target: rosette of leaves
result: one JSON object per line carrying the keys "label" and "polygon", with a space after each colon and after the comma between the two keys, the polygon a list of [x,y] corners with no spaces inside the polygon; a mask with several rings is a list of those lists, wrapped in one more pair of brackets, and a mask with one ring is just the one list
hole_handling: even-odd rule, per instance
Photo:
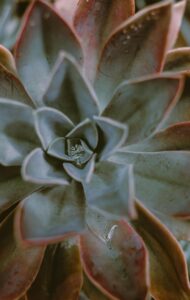
{"label": "rosette of leaves", "polygon": [[[112,299],[141,300],[153,297],[158,300],[190,299],[190,291],[186,260],[177,239],[189,240],[189,222],[183,218],[189,216],[189,171],[187,167],[189,160],[188,124],[180,123],[159,131],[172,116],[183,89],[184,75],[179,72],[168,70],[168,51],[173,45],[178,33],[185,3],[175,5],[169,0],[141,11],[134,16],[134,1],[80,1],[69,19],[69,24],[45,2],[39,0],[33,2],[26,13],[21,34],[18,40],[13,58],[8,50],[1,46],[0,55],[0,212],[0,299],[40,300],[53,299]],[[167,72],[163,73],[164,65]]]}

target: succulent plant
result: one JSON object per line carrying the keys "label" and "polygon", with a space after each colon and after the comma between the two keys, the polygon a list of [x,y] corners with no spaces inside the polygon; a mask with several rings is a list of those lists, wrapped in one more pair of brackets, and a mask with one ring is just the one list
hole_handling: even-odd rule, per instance
{"label": "succulent plant", "polygon": [[14,57],[5,47],[0,47],[0,240],[0,300],[38,300],[112,299],[141,300],[145,299],[168,300],[190,299],[187,261],[181,247],[188,248],[189,232],[190,197],[189,178],[190,144],[188,139],[190,128],[189,118],[184,116],[186,104],[185,99],[188,80],[184,83],[187,76],[188,54],[184,63],[184,53],[189,54],[189,49],[170,50],[175,43],[183,14],[185,2],[174,3],[170,1],[162,2],[145,9],[134,15],[134,1],[116,1],[80,0],[77,6],[72,5],[67,23],[52,7],[42,0],[36,0],[29,7],[24,18],[23,27],[15,47]]}

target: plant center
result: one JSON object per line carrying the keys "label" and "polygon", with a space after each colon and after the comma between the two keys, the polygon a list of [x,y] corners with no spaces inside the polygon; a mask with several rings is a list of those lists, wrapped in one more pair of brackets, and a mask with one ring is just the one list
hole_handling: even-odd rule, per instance
{"label": "plant center", "polygon": [[93,153],[91,150],[83,140],[79,138],[70,138],[72,139],[67,139],[67,148],[66,150],[67,154],[76,165],[80,167],[88,161],[91,157]]}

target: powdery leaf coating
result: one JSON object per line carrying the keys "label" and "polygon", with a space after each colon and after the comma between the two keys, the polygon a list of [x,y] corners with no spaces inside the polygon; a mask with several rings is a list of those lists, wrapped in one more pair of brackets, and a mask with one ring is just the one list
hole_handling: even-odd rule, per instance
{"label": "powdery leaf coating", "polygon": [[2,300],[15,299],[26,292],[35,278],[39,270],[43,257],[44,251],[44,247],[28,247],[18,244],[14,237],[13,232],[13,219],[10,215],[9,218],[3,222],[0,226],[0,259],[2,263],[0,265],[0,297]]}
{"label": "powdery leaf coating", "polygon": [[[38,0],[33,2],[29,8],[25,17],[24,25],[16,47],[15,53],[16,63],[18,73],[29,93],[34,99],[36,104],[40,105],[42,98],[47,86],[47,82],[49,78],[50,71],[56,61],[58,55],[61,50],[69,51],[80,63],[82,59],[82,51],[80,45],[76,36],[69,26],[48,4],[40,0]],[[27,63],[29,59],[30,64]]]}
{"label": "powdery leaf coating", "polygon": [[172,3],[167,1],[161,4],[150,7],[138,13],[123,24],[112,35],[108,40],[102,52],[100,60],[95,84],[96,92],[103,103],[108,103],[108,102],[112,96],[115,89],[122,81],[129,79],[133,79],[141,76],[154,74],[160,72],[162,69],[165,56],[167,50],[168,36],[170,28],[170,24],[172,9]]}
{"label": "powdery leaf coating", "polygon": [[[147,289],[146,251],[140,237],[135,232],[130,225],[128,225],[124,220],[117,223],[113,223],[107,236],[107,240],[102,240],[101,237],[94,235],[90,231],[82,235],[80,239],[82,255],[82,260],[86,274],[96,287],[97,286],[106,295],[111,299],[115,299],[114,297],[121,299],[146,299]],[[109,270],[109,272],[105,272],[102,270]],[[136,283],[138,279],[138,287]]]}
{"label": "powdery leaf coating", "polygon": [[190,211],[190,189],[189,184],[190,168],[188,167],[190,163],[190,155],[189,151],[172,151],[150,152],[139,152],[125,151],[125,150],[117,153],[112,156],[111,161],[122,163],[133,164],[136,196],[151,210],[155,210],[159,212],[164,213],[170,216],[173,215],[181,217],[189,217]]}
{"label": "powdery leaf coating", "polygon": [[84,63],[86,74],[91,79],[93,79],[96,73],[96,68],[101,49],[106,39],[121,23],[125,21],[134,14],[134,10],[135,4],[133,0],[92,0],[88,1],[84,0],[80,0],[78,3],[74,18],[74,25],[78,34],[82,40],[82,44],[85,52],[85,59]]}
{"label": "powdery leaf coating", "polygon": [[36,245],[40,245],[58,242],[70,236],[81,232],[85,227],[85,202],[84,193],[81,185],[77,182],[73,182],[67,186],[56,186],[52,188],[45,188],[27,197],[20,205],[17,210],[17,214],[16,216],[18,225],[18,229],[20,233],[20,239],[28,243]]}
{"label": "powdery leaf coating", "polygon": [[112,99],[103,112],[104,116],[111,118],[129,126],[129,134],[126,142],[130,144],[139,142],[150,135],[159,128],[174,107],[181,96],[183,85],[183,80],[184,79],[160,75],[158,76],[125,82],[118,87]]}

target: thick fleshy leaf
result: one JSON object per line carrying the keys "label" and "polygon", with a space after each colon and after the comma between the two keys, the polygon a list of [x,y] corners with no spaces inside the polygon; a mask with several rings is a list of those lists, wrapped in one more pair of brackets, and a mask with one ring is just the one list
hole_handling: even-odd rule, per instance
{"label": "thick fleshy leaf", "polygon": [[81,61],[82,54],[80,45],[76,36],[72,30],[67,24],[48,4],[41,0],[37,0],[32,3],[26,14],[24,24],[17,44],[15,53],[17,69],[20,76],[27,90],[37,104],[41,105],[41,99],[46,89],[50,71],[54,64],[60,51],[63,50],[67,51],[75,57],[80,63]]}
{"label": "thick fleshy leaf", "polygon": [[20,167],[4,167],[0,165],[0,213],[11,207],[11,206],[20,201],[36,190],[39,189],[39,185],[37,185],[30,183],[24,182],[20,175]]}
{"label": "thick fleshy leaf", "polygon": [[48,108],[42,107],[44,108],[40,108],[34,112],[36,130],[43,147],[45,151],[46,150],[51,142],[57,138],[62,137],[64,137],[73,127],[74,126],[70,119],[58,110],[52,108]]}
{"label": "thick fleshy leaf", "polygon": [[63,166],[65,170],[71,177],[77,181],[82,182],[89,183],[91,179],[92,175],[94,171],[95,165],[95,154],[86,164],[83,168],[78,167],[73,164],[73,163],[68,162],[64,162],[63,165]]}
{"label": "thick fleshy leaf", "polygon": [[127,20],[130,16],[134,14],[134,8],[135,4],[133,0],[105,0],[107,1],[92,0],[88,1],[84,0],[80,0],[78,4],[77,10],[75,14],[74,23],[76,29],[83,42],[85,53],[85,66],[86,74],[92,78],[96,71],[98,57],[103,44],[108,36],[123,22]]}
{"label": "thick fleshy leaf", "polygon": [[127,146],[123,149],[123,150],[135,152],[156,152],[161,151],[182,150],[190,150],[190,122],[186,122],[182,123],[178,123],[173,125],[164,130],[160,131],[151,137],[145,140],[141,143],[141,142]]}
{"label": "thick fleshy leaf", "polygon": [[178,48],[170,51],[167,56],[164,68],[165,71],[176,72],[190,73],[190,48],[186,47],[188,48]]}
{"label": "thick fleshy leaf", "polygon": [[103,161],[96,164],[96,167],[89,183],[84,185],[87,203],[90,205],[95,206],[103,210],[116,216],[132,217],[132,218],[136,216],[133,200],[134,200],[134,187],[132,165],[122,165],[113,163],[111,162]]}
{"label": "thick fleshy leaf", "polygon": [[5,222],[0,224],[0,299],[4,300],[13,299],[17,299],[23,295],[29,287],[35,278],[40,267],[44,252],[44,247],[25,247],[22,245],[18,244],[14,237],[13,232],[13,217],[9,217]]}
{"label": "thick fleshy leaf", "polygon": [[22,84],[16,76],[7,70],[7,69],[0,65],[0,97],[3,98],[9,99],[23,103],[33,107],[34,105],[31,99],[26,92]]}
{"label": "thick fleshy leaf", "polygon": [[168,44],[168,36],[170,25],[172,10],[172,2],[168,1],[165,1],[147,8],[137,13],[135,17],[131,18],[118,29],[114,33],[109,39],[103,50],[99,66],[95,85],[99,98],[102,102],[103,108],[108,103],[115,89],[122,81],[146,75],[157,73],[162,69],[163,61]]}
{"label": "thick fleshy leaf", "polygon": [[176,123],[190,121],[190,78],[188,77],[186,77],[185,84],[185,86],[181,97],[175,108],[174,108],[169,117],[166,121],[163,127],[165,128]]}
{"label": "thick fleshy leaf", "polygon": [[48,247],[39,273],[34,283],[30,289],[28,293],[28,300],[64,300],[73,300],[78,299],[79,292],[81,288],[83,279],[81,263],[79,250],[78,245],[75,239],[70,239],[63,242],[58,245]]}
{"label": "thick fleshy leaf", "polygon": [[103,160],[110,156],[114,151],[123,145],[127,138],[128,132],[128,127],[116,121],[109,118],[101,117],[94,117],[94,119],[97,124],[99,128],[99,142],[97,151],[101,158]]}
{"label": "thick fleshy leaf", "polygon": [[120,122],[128,125],[129,129],[129,134],[127,140],[129,144],[135,143],[149,136],[158,129],[159,129],[175,105],[181,95],[183,84],[183,79],[179,78],[163,76],[158,76],[141,80],[125,82],[116,91],[111,101],[105,109],[103,113],[104,116],[112,118]]}
{"label": "thick fleshy leaf", "polygon": [[86,143],[88,145],[92,148],[90,149],[95,149],[98,143],[98,134],[97,129],[93,121],[87,119],[77,125],[76,127],[67,134],[67,138],[78,138],[83,139]]}
{"label": "thick fleshy leaf", "polygon": [[150,290],[153,297],[158,300],[166,300],[170,299],[175,300],[183,299],[185,300],[189,299],[190,295],[190,287],[188,279],[187,267],[183,253],[181,248],[177,241],[167,228],[157,219],[140,204],[137,204],[138,215],[138,219],[135,223],[135,226],[140,235],[142,236],[149,251],[150,259],[150,271],[151,283]]}
{"label": "thick fleshy leaf", "polygon": [[4,99],[0,99],[0,159],[0,163],[6,166],[11,165],[20,165],[27,154],[39,144],[38,139],[34,129],[34,123],[33,119],[32,110],[29,106],[13,101]]}
{"label": "thick fleshy leaf", "polygon": [[49,157],[42,149],[38,148],[37,148],[31,152],[25,159],[22,166],[22,175],[24,179],[24,180],[35,183],[41,184],[54,185],[56,184],[61,185],[65,185],[69,184],[69,178],[68,176],[63,169],[62,164],[62,162],[53,158]]}
{"label": "thick fleshy leaf", "polygon": [[190,217],[190,188],[189,184],[190,176],[190,169],[188,168],[190,161],[190,151],[174,151],[152,152],[125,152],[123,151],[113,155],[111,160],[118,163],[126,164],[133,164],[134,169],[135,189],[137,197],[149,208],[166,214],[181,217]]}
{"label": "thick fleshy leaf", "polygon": [[84,77],[81,72],[78,66],[71,56],[61,53],[55,67],[48,87],[43,99],[45,105],[53,107],[61,111],[65,114],[76,124],[82,121],[86,118],[91,118],[95,115],[98,115],[99,113],[98,101],[94,92],[92,88],[88,82]]}
{"label": "thick fleshy leaf", "polygon": [[4,66],[8,71],[14,74],[16,74],[16,67],[14,59],[12,53],[6,48],[4,46],[0,45],[0,65]]}
{"label": "thick fleshy leaf", "polygon": [[83,279],[84,277],[82,289],[80,293],[80,300],[110,300],[110,298],[101,292],[101,290],[96,287],[88,278],[84,273]]}
{"label": "thick fleshy leaf", "polygon": [[60,0],[56,0],[56,2],[54,4],[55,8],[59,11],[64,18],[66,20],[71,24],[73,23],[73,19],[75,12],[77,8],[78,2],[78,0],[72,0],[66,1]]}
{"label": "thick fleshy leaf", "polygon": [[170,30],[168,38],[168,47],[169,49],[173,48],[177,39],[180,29],[182,21],[184,14],[186,3],[188,1],[184,0],[181,0],[183,1],[180,1],[174,5],[173,4],[172,11],[172,15],[170,27]]}
{"label": "thick fleshy leaf", "polygon": [[189,218],[185,219],[166,215],[168,214],[161,213],[157,211],[152,211],[155,216],[165,225],[176,238],[178,240],[190,240],[190,222]]}
{"label": "thick fleshy leaf", "polygon": [[[94,233],[92,229],[81,236],[81,246],[82,260],[86,274],[96,287],[97,287],[106,295],[113,299],[116,297],[119,299],[132,299],[146,299],[148,280],[147,259],[145,247],[141,239],[128,223],[124,221],[114,222],[110,221],[106,228],[102,227],[102,232],[97,232],[93,227]],[[104,237],[107,232],[106,238]]]}
{"label": "thick fleshy leaf", "polygon": [[27,242],[33,244],[47,244],[57,242],[64,239],[69,236],[83,231],[85,224],[85,199],[83,190],[81,184],[74,182],[67,186],[60,186],[44,189],[27,197],[20,205],[17,211],[17,218],[20,228],[19,227],[21,238]]}

